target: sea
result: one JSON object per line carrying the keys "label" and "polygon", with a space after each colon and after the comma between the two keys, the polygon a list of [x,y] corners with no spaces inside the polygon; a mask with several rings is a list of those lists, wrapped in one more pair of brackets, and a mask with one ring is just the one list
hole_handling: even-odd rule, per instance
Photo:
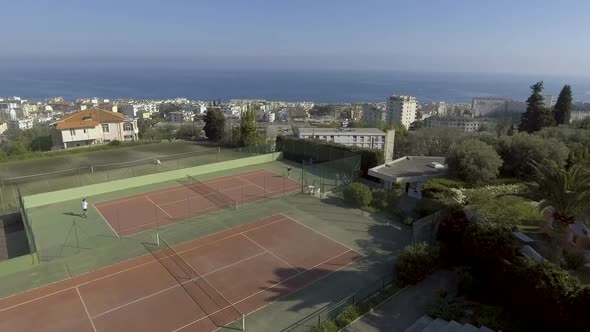
{"label": "sea", "polygon": [[390,95],[395,94],[416,96],[419,102],[444,101],[454,103],[470,103],[474,97],[507,97],[524,101],[530,93],[529,86],[537,81],[544,80],[545,94],[557,96],[564,84],[572,85],[575,101],[590,101],[590,78],[523,75],[467,73],[437,73],[382,71],[306,70],[203,69],[179,68],[170,69],[149,67],[143,68],[79,68],[48,68],[22,69],[0,68],[0,96],[18,96],[25,99],[39,101],[58,96],[70,100],[93,97],[116,99],[123,98],[146,99],[164,99],[180,97],[196,100],[262,99],[280,101],[309,101],[319,103],[382,102]]}

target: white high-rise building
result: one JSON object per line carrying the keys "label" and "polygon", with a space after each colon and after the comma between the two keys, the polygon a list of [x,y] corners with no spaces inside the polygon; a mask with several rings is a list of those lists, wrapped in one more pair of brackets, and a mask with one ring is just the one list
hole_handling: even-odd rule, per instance
{"label": "white high-rise building", "polygon": [[415,97],[407,96],[394,95],[390,96],[387,102],[387,107],[388,123],[396,123],[403,124],[407,128],[409,128],[411,123],[415,121],[416,119],[417,102]]}

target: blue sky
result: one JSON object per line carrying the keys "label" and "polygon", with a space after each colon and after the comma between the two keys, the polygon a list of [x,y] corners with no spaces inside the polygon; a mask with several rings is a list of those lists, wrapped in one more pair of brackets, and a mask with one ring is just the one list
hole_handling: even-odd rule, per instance
{"label": "blue sky", "polygon": [[216,0],[157,0],[103,0],[99,1],[71,0],[21,0],[3,2],[1,6],[0,37],[4,46],[0,50],[3,61],[69,62],[73,59],[95,63],[105,62],[190,65],[277,68],[384,69],[414,71],[532,73],[590,76],[590,45],[588,41],[590,1],[506,0],[356,1]]}

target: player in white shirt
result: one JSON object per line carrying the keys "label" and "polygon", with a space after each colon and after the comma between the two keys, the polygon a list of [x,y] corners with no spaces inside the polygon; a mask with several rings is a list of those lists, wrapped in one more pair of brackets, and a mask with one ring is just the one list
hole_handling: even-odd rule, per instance
{"label": "player in white shirt", "polygon": [[83,217],[87,218],[85,217],[87,217],[88,201],[87,203],[86,199],[82,199],[81,207],[83,212]]}

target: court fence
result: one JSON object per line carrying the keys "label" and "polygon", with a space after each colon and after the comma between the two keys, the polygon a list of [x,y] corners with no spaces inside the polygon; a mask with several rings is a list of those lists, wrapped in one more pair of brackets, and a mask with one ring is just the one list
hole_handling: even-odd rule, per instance
{"label": "court fence", "polygon": [[448,217],[451,211],[451,208],[445,208],[421,219],[414,221],[411,225],[411,243],[414,244],[424,242],[428,243],[432,245],[437,242],[437,234],[439,225],[441,221]]}
{"label": "court fence", "polygon": [[25,233],[29,250],[29,254],[31,258],[31,264],[35,264],[39,263],[39,259],[36,246],[34,235],[25,207],[21,193],[19,188],[17,185],[17,192],[19,203],[19,210],[21,215],[23,226]]}
{"label": "court fence", "polygon": [[300,163],[311,159],[317,163],[321,163],[350,157],[359,155],[361,153],[349,151],[347,146],[341,145],[330,144],[326,142],[310,139],[306,139],[288,138],[284,137],[277,141],[277,150],[282,151],[285,159]]}
{"label": "court fence", "polygon": [[334,319],[350,307],[363,303],[377,295],[383,291],[393,286],[396,279],[393,272],[383,275],[374,282],[339,301],[335,303],[328,304],[322,307],[294,323],[287,327],[281,330],[281,332],[305,332],[320,328],[326,322]]}
{"label": "court fence", "polygon": [[155,155],[140,159],[120,162],[116,163],[80,165],[76,167],[50,172],[12,177],[0,178],[0,212],[6,213],[17,212],[19,208],[17,188],[18,185],[22,194],[26,196],[100,183],[108,182],[140,176],[193,167],[217,162],[243,158],[272,152],[272,147],[268,144],[254,146],[226,149],[215,147],[197,151],[163,155]]}
{"label": "court fence", "polygon": [[313,195],[323,198],[332,193],[339,193],[345,187],[349,185],[361,176],[361,155],[353,155],[348,157],[329,161],[321,163],[316,163],[312,161],[304,161],[302,164],[302,177],[301,181],[304,191]]}

